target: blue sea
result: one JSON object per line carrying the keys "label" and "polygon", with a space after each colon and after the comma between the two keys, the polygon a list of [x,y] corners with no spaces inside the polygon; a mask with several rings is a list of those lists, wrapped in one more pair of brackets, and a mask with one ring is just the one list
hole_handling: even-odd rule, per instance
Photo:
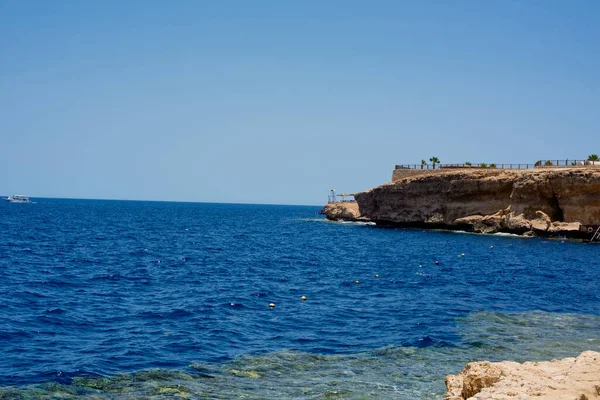
{"label": "blue sea", "polygon": [[320,207],[89,200],[35,199],[35,204],[0,203],[0,398],[106,399],[172,398],[265,399],[441,399],[445,393],[444,376],[459,372],[469,360],[542,360],[577,355],[584,350],[600,350],[600,245],[495,235],[385,228],[367,224],[329,222],[316,214]]}

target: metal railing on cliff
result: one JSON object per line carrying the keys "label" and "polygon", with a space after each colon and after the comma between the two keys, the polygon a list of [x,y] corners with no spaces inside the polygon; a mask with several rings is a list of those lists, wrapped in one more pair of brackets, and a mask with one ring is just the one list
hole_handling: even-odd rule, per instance
{"label": "metal railing on cliff", "polygon": [[578,160],[572,160],[567,159],[563,160],[540,160],[533,164],[511,163],[473,163],[451,164],[400,164],[395,166],[395,170],[418,170],[459,169],[481,169],[485,168],[508,169],[529,169],[538,168],[561,167],[575,167],[600,166],[600,161]]}

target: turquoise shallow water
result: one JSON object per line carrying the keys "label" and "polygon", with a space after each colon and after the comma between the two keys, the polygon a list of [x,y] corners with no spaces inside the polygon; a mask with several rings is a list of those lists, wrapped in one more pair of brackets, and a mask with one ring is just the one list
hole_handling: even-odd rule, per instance
{"label": "turquoise shallow water", "polygon": [[132,399],[176,397],[191,398],[240,398],[261,399],[265,398],[366,399],[440,399],[444,391],[443,381],[446,374],[459,372],[468,361],[485,359],[498,360],[507,359],[520,361],[533,360],[546,360],[574,355],[588,349],[600,350],[600,339],[598,335],[599,317],[573,314],[556,314],[539,312],[505,314],[490,312],[474,312],[456,321],[462,340],[462,345],[435,345],[423,347],[393,345],[347,355],[328,355],[289,350],[242,356],[223,363],[191,362],[187,369],[155,369],[102,377],[76,377],[68,384],[47,383],[25,386],[18,389],[5,389],[5,394],[35,398],[71,398],[75,397]]}
{"label": "turquoise shallow water", "polygon": [[315,215],[316,207],[61,200],[40,199],[33,205],[0,204],[0,346],[4,359],[0,366],[0,379],[4,396],[40,398],[166,398],[373,398],[430,399],[442,397],[444,376],[460,371],[468,360],[539,360],[578,355],[582,350],[600,350],[600,246],[567,242],[401,229],[384,229],[368,225],[329,223]]}

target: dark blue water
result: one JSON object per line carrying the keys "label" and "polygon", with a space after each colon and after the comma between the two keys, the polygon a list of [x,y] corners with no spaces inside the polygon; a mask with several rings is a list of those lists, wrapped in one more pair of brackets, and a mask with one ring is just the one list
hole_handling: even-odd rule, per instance
{"label": "dark blue water", "polygon": [[[73,377],[134,373],[152,368],[177,371],[190,369],[190,362],[204,363],[206,369],[229,371],[230,396],[249,388],[237,385],[237,379],[255,380],[264,373],[231,366],[239,364],[254,365],[267,357],[266,369],[280,367],[289,353],[300,359],[295,365],[309,364],[335,374],[335,368],[345,372],[356,358],[373,363],[370,369],[392,352],[396,363],[410,348],[422,357],[433,352],[431,371],[430,386],[410,389],[422,396],[438,396],[444,382],[431,382],[458,365],[448,364],[451,360],[461,363],[488,354],[494,359],[492,348],[500,346],[505,356],[518,359],[534,348],[561,348],[568,354],[587,348],[597,350],[600,346],[600,327],[596,318],[600,313],[600,246],[569,242],[429,231],[379,228],[375,226],[326,222],[316,215],[318,207],[39,199],[36,204],[0,203],[0,385],[23,385],[53,381],[68,385]],[[381,365],[380,374],[391,376],[380,390],[372,388],[352,395],[382,397],[386,385],[402,391],[401,379]],[[524,326],[516,316],[535,328],[522,335],[530,342],[515,342],[514,337]],[[321,356],[331,356],[334,363],[323,368]],[[567,328],[556,320],[567,316],[571,318]],[[575,325],[582,336],[566,330]],[[301,383],[308,378],[301,374],[294,379]],[[539,355],[561,355],[549,350]],[[535,332],[546,332],[534,341]],[[448,360],[438,361],[443,353]]]}

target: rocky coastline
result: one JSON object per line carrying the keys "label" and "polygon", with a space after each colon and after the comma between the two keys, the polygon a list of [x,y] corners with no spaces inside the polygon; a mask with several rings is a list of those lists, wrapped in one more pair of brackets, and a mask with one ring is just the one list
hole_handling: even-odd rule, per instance
{"label": "rocky coastline", "polygon": [[[600,168],[588,167],[537,168],[528,170],[478,169],[420,171],[402,175],[395,172],[393,181],[354,195],[356,202],[339,202],[327,204],[321,212],[330,220],[343,221],[369,221],[381,225],[430,229],[461,230],[478,233],[495,233],[504,232],[527,236],[556,237],[575,239],[590,239],[592,234],[589,229],[595,230],[600,224]],[[469,363],[460,374],[446,376],[447,393],[445,400],[485,399],[490,400],[525,399],[539,398],[552,399],[589,400],[600,397],[600,352],[586,351],[577,356],[553,361],[519,363],[510,361],[497,362],[479,361]]]}
{"label": "rocky coastline", "polygon": [[583,239],[590,238],[589,227],[600,225],[600,168],[590,167],[524,169],[520,170],[496,169],[437,170],[387,183],[355,195],[356,203],[349,202],[328,204],[322,211],[330,220],[355,220],[370,221],[380,225],[434,229],[462,230],[479,233],[491,233],[504,232],[527,236],[560,237]]}
{"label": "rocky coastline", "polygon": [[485,361],[469,363],[460,374],[447,376],[445,381],[447,389],[445,400],[457,400],[480,399],[493,400],[518,399],[581,400],[600,398],[600,353],[592,351],[585,351],[578,356],[543,362],[529,362],[521,363],[506,361],[493,363]]}
{"label": "rocky coastline", "polygon": [[343,202],[339,202],[329,203],[324,206],[320,213],[326,216],[328,220],[337,221],[368,221],[368,219],[360,216],[360,213],[358,203],[354,201],[347,201]]}

